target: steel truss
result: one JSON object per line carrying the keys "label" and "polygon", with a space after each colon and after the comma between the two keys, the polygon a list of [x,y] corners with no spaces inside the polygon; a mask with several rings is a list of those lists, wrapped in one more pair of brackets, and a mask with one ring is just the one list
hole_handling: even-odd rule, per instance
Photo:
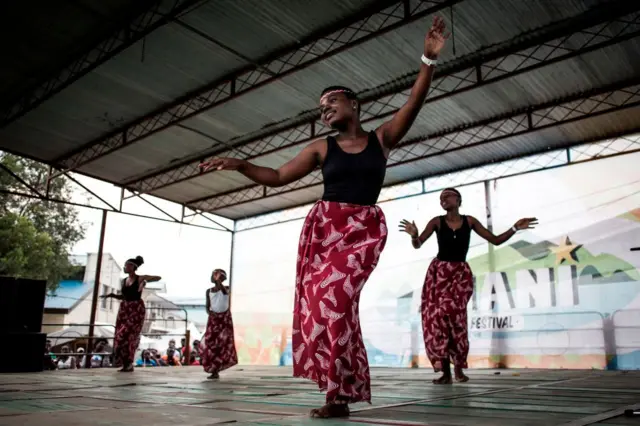
{"label": "steel truss", "polygon": [[[458,187],[476,184],[490,180],[505,178],[587,162],[636,152],[640,152],[640,133],[582,144],[569,148],[555,150],[529,156],[449,173],[383,188],[379,199],[380,203],[436,192],[448,187]],[[307,215],[311,208],[311,203],[306,205],[235,221],[236,233],[302,219]]]}
{"label": "steel truss", "polygon": [[[26,192],[19,191],[9,188],[0,188],[0,193],[35,199],[45,202],[52,202],[93,209],[123,214],[137,217],[157,220],[225,232],[233,232],[232,230],[216,221],[200,210],[182,206],[182,214],[180,218],[173,216],[157,205],[151,200],[136,193],[132,193],[131,198],[137,197],[141,199],[148,205],[161,213],[164,217],[157,217],[125,211],[123,204],[126,190],[122,189],[119,206],[115,206],[93,191],[73,177],[70,173],[64,173],[54,179],[67,179],[80,187],[105,205],[105,207],[98,207],[94,205],[78,203],[70,201],[57,199],[52,197],[49,192],[50,183],[53,178],[48,178],[43,188],[34,187],[0,163],[0,171],[3,171],[9,175],[24,188]],[[212,226],[206,226],[192,223],[186,220],[195,216],[199,216],[211,222]],[[52,175],[53,170],[48,174]]]}
{"label": "steel truss", "polygon": [[179,0],[169,1],[157,0],[150,9],[140,15],[132,22],[121,28],[109,38],[60,71],[54,76],[24,96],[13,105],[2,112],[1,128],[21,117],[99,66],[142,39],[157,29],[183,14],[204,1],[209,0]]}
{"label": "steel truss", "polygon": [[[548,103],[532,106],[523,110],[462,126],[450,131],[446,131],[411,139],[401,143],[390,154],[387,169],[440,155],[483,145],[561,125],[633,107],[640,106],[640,78],[617,85],[581,93]],[[317,169],[309,175],[291,184],[277,188],[270,188],[254,185],[228,193],[186,204],[190,207],[212,212],[217,210],[316,186],[322,183],[322,173]]]}
{"label": "steel truss", "polygon": [[329,32],[311,36],[299,46],[270,57],[240,72],[226,76],[124,127],[105,137],[99,139],[78,150],[56,160],[67,171],[74,170],[88,163],[187,119],[252,91],[373,38],[408,24],[440,10],[454,5],[463,0],[402,0],[400,1],[382,1],[373,11],[369,10],[337,29],[331,28]]}
{"label": "steel truss", "polygon": [[[453,63],[444,65],[438,70],[426,103],[431,103],[494,83],[633,38],[640,35],[640,13],[634,13],[612,18],[602,14],[581,19],[583,27],[576,30],[574,22],[564,22],[525,34],[517,39],[461,58]],[[252,140],[234,149],[217,153],[216,155],[235,157],[249,160],[307,143],[316,138],[328,135],[330,131],[319,121],[313,112],[305,120],[280,131]],[[394,114],[408,97],[415,77],[411,75],[398,82],[390,83],[388,91],[362,100],[362,121],[366,123]],[[135,188],[145,194],[202,175],[198,165],[202,159],[175,165],[170,169],[137,180],[125,182],[125,186]]]}

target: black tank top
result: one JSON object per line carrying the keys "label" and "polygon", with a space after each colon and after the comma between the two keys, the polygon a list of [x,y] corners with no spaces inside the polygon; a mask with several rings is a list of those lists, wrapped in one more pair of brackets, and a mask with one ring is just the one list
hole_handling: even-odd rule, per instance
{"label": "black tank top", "polygon": [[465,262],[470,242],[471,227],[470,227],[466,216],[462,214],[462,224],[461,228],[454,231],[448,226],[444,216],[440,216],[440,225],[437,231],[437,238],[439,249],[437,256],[438,260],[453,262]]}
{"label": "black tank top", "polygon": [[387,160],[376,134],[373,130],[369,133],[367,145],[363,151],[355,154],[346,153],[340,147],[336,139],[330,135],[327,139],[327,153],[322,168],[322,172],[324,180],[324,192],[322,200],[340,202],[361,205],[375,205],[381,190],[385,175]]}
{"label": "black tank top", "polygon": [[137,301],[141,299],[142,292],[138,290],[139,286],[139,279],[137,276],[135,280],[131,285],[126,285],[126,277],[123,281],[122,286],[122,292],[123,300],[128,301]]}

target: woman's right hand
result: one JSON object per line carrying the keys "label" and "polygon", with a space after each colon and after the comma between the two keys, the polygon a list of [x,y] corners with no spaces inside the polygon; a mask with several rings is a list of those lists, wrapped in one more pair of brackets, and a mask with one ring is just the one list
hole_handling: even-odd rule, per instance
{"label": "woman's right hand", "polygon": [[412,238],[416,238],[420,235],[418,233],[418,229],[414,221],[410,222],[404,219],[400,221],[399,229],[400,231],[408,233]]}
{"label": "woman's right hand", "polygon": [[219,170],[237,170],[245,164],[245,160],[238,159],[234,158],[216,158],[200,163],[199,167],[202,172],[208,171],[212,169]]}

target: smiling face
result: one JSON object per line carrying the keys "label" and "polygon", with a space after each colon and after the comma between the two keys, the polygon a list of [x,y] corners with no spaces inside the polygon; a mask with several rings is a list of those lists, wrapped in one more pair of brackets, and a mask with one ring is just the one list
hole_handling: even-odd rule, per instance
{"label": "smiling face", "polygon": [[457,209],[460,205],[460,196],[455,192],[451,190],[444,190],[440,196],[440,202],[441,206],[445,211],[449,211],[455,209]]}
{"label": "smiling face", "polygon": [[350,121],[358,118],[358,104],[357,100],[348,98],[344,92],[330,91],[322,96],[320,102],[320,107],[321,117],[324,124],[332,128],[337,129],[343,126]]}

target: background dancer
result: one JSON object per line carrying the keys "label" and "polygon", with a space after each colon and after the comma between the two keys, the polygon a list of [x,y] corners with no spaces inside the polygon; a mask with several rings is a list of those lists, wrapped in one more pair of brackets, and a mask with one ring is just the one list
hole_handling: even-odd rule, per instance
{"label": "background dancer", "polygon": [[222,285],[227,277],[226,272],[221,269],[214,269],[210,281],[215,285],[206,291],[206,308],[208,315],[208,320],[204,340],[204,345],[200,348],[202,364],[206,372],[210,374],[209,379],[219,379],[219,372],[236,365],[238,361],[234,338],[234,330],[229,300],[230,296],[229,287]]}
{"label": "background dancer", "polygon": [[349,403],[371,400],[369,367],[359,321],[358,307],[360,292],[376,265],[386,242],[387,230],[383,212],[376,204],[384,179],[388,155],[409,130],[425,101],[438,56],[445,43],[445,22],[437,16],[425,39],[421,67],[407,102],[390,121],[384,123],[374,131],[366,132],[362,127],[359,116],[360,105],[355,93],[346,87],[332,86],[322,92],[320,100],[321,117],[324,123],[338,132],[337,136],[314,141],[304,148],[300,154],[279,169],[263,167],[235,158],[214,159],[200,165],[203,169],[236,170],[258,184],[275,187],[287,185],[307,175],[320,165],[324,180],[324,196],[313,207],[306,218],[301,232],[298,251],[292,342],[294,376],[308,378],[318,383],[321,390],[326,390],[326,405],[310,412],[313,417],[341,417],[349,415]]}
{"label": "background dancer", "polygon": [[419,235],[415,222],[401,221],[399,228],[410,235],[413,247],[417,249],[436,231],[439,251],[429,266],[423,287],[421,308],[423,332],[427,355],[436,373],[442,370],[443,374],[439,379],[433,380],[433,384],[452,384],[450,363],[454,364],[455,380],[459,382],[469,381],[462,369],[468,368],[467,359],[469,348],[467,325],[467,305],[473,292],[473,276],[466,259],[469,247],[471,230],[490,243],[497,246],[509,240],[518,230],[529,229],[538,223],[536,218],[522,218],[511,228],[498,236],[490,232],[475,217],[458,214],[461,203],[461,195],[456,189],[448,188],[441,193],[440,204],[447,214],[430,220],[423,232]]}
{"label": "background dancer", "polygon": [[113,298],[121,300],[116,323],[114,342],[115,365],[124,367],[119,371],[132,373],[135,354],[140,341],[140,334],[144,323],[146,310],[142,296],[142,292],[147,282],[159,281],[161,276],[137,275],[135,271],[145,262],[140,255],[134,259],[130,259],[125,262],[124,271],[129,276],[123,280],[121,294],[112,293],[100,297],[105,298]]}

